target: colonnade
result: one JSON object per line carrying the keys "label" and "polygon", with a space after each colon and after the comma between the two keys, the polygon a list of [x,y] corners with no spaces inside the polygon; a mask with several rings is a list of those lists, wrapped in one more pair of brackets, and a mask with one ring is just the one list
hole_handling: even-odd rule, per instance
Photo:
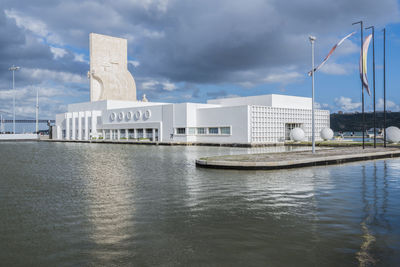
{"label": "colonnade", "polygon": [[[101,115],[101,111],[84,111],[80,112],[71,112],[65,114],[65,140],[88,140],[92,137],[97,136],[97,117]],[[89,123],[89,117],[91,122]],[[59,136],[60,140],[60,134]]]}
{"label": "colonnade", "polygon": [[[135,139],[142,138],[152,138],[154,141],[157,136],[159,139],[159,134],[158,129],[154,128],[132,128],[130,129],[103,129],[102,131],[102,135],[104,139],[117,140],[121,140],[119,139],[124,138],[128,139],[131,138]],[[130,136],[129,130],[133,131],[133,135]],[[150,130],[151,129],[151,133],[149,134],[146,130]]]}

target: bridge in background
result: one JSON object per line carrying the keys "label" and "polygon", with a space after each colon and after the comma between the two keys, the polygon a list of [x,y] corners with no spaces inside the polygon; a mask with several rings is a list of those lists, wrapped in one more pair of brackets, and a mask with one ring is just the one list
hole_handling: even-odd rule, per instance
{"label": "bridge in background", "polygon": [[[19,119],[14,121],[16,122],[14,123],[36,123],[36,120],[34,119]],[[55,120],[50,120],[40,119],[39,118],[38,123],[45,123],[49,122],[53,124],[55,123]],[[13,120],[11,119],[5,119],[4,118],[3,123],[13,123]]]}

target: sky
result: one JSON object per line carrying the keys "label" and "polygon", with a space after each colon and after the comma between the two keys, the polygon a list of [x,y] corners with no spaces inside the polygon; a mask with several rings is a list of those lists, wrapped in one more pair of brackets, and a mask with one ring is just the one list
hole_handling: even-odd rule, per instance
{"label": "sky", "polygon": [[[89,102],[89,81],[86,74],[89,69],[89,36],[91,32],[126,38],[128,42],[128,68],[136,81],[138,100],[144,93],[151,102],[205,102],[209,99],[226,97],[268,94],[282,94],[311,97],[311,78],[306,74],[311,68],[311,46],[308,39],[309,35],[315,36],[315,65],[319,64],[336,42],[353,31],[358,32],[340,46],[325,65],[315,75],[315,98],[318,107],[335,112],[340,110],[346,112],[361,111],[361,87],[358,69],[360,49],[360,26],[351,23],[363,20],[365,27],[375,25],[376,93],[377,110],[383,110],[383,27],[387,30],[386,56],[387,104],[389,110],[400,111],[400,25],[399,1],[394,0],[301,0],[217,0],[122,0],[104,1],[70,0],[66,1],[50,0],[1,0],[0,5],[0,113],[9,118],[12,111],[12,73],[8,70],[13,64],[22,68],[15,73],[16,107],[17,118],[33,118],[35,113],[36,90],[40,92],[40,118],[55,118],[55,114],[65,112],[69,103]],[[372,91],[373,87],[372,42],[368,56],[368,78]],[[366,95],[365,100],[366,110],[372,110],[373,97]],[[364,30],[364,37],[372,31]]]}

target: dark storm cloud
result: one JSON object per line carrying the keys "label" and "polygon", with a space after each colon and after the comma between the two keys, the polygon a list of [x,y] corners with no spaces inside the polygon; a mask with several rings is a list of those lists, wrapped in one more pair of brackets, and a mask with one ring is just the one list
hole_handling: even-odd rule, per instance
{"label": "dark storm cloud", "polygon": [[172,6],[169,10],[177,16],[175,20],[168,19],[167,26],[160,26],[166,37],[159,40],[145,40],[142,56],[148,60],[142,60],[142,68],[175,81],[186,81],[200,83],[235,82],[245,81],[247,75],[238,75],[238,72],[249,71],[248,76],[254,78],[261,78],[277,68],[293,65],[300,65],[309,58],[309,45],[307,41],[307,34],[313,33],[319,36],[343,35],[352,29],[351,24],[354,20],[365,19],[370,23],[379,24],[395,19],[397,15],[397,3],[393,1],[378,2],[374,1],[349,1],[345,0],[333,1],[206,1],[195,2],[181,1]]}
{"label": "dark storm cloud", "polygon": [[[0,15],[0,88],[4,88],[9,81],[10,74],[7,69],[13,63],[32,69],[44,69],[66,73],[84,76],[88,68],[88,63],[77,61],[76,53],[88,53],[88,33],[95,32],[128,38],[130,59],[140,62],[139,66],[132,69],[138,81],[138,89],[144,92],[145,88],[140,81],[159,81],[153,92],[167,93],[174,90],[165,90],[164,82],[187,84],[200,84],[233,83],[248,86],[264,83],[289,83],[295,81],[306,72],[309,59],[309,44],[307,38],[310,33],[317,35],[320,49],[324,51],[331,46],[333,40],[356,28],[351,26],[352,22],[363,19],[369,24],[381,25],[398,20],[398,3],[394,0],[377,1],[373,0],[338,0],[334,1],[318,0],[289,1],[267,0],[238,1],[232,0],[171,1],[165,0],[146,0],[83,1],[79,0],[61,1],[18,1],[2,0]],[[56,59],[49,46],[65,49],[65,55]],[[20,77],[25,84],[47,78],[41,76],[31,77]],[[199,95],[198,89],[188,89],[195,96]]]}

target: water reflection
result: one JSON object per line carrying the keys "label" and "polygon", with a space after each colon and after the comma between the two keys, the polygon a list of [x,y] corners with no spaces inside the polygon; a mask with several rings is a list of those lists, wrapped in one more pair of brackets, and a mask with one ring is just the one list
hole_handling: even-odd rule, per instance
{"label": "water reflection", "polygon": [[244,171],[203,169],[195,167],[194,160],[199,157],[226,154],[260,153],[288,149],[284,147],[258,148],[188,147],[168,147],[94,144],[0,143],[0,165],[1,171],[0,178],[0,257],[4,265],[56,265],[86,265],[189,266],[193,265],[264,266],[368,265],[373,263],[388,266],[400,261],[400,229],[396,226],[400,220],[400,161],[396,159],[277,171]]}
{"label": "water reflection", "polygon": [[[87,195],[87,216],[91,225],[90,238],[95,244],[96,249],[90,251],[90,254],[95,258],[97,263],[106,262],[111,262],[114,257],[125,258],[131,254],[129,247],[131,245],[129,241],[134,233],[135,225],[134,226],[135,206],[132,202],[135,191],[135,181],[131,178],[132,174],[130,171],[132,163],[124,152],[123,146],[120,150],[108,150],[106,154],[102,155],[98,153],[97,147],[93,147],[93,151],[85,151],[82,164],[86,167],[81,176],[86,182],[85,191]],[[98,147],[100,150],[105,148]]]}
{"label": "water reflection", "polygon": [[[377,263],[373,257],[370,253],[371,248],[376,239],[369,229],[368,225],[371,224],[371,215],[369,204],[367,197],[367,181],[366,175],[365,166],[362,166],[362,200],[364,204],[363,210],[365,214],[363,220],[360,224],[362,233],[362,241],[360,249],[357,253],[357,258],[359,262],[359,266],[368,266]],[[374,176],[374,180],[376,180],[376,164],[375,167]],[[374,203],[376,203],[376,194],[374,194]],[[376,182],[373,183],[376,185]]]}

